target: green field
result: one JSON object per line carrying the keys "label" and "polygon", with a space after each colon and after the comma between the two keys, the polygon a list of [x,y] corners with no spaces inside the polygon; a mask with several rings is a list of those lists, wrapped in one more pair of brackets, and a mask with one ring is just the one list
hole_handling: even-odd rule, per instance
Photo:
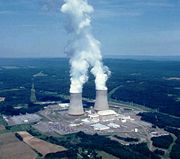
{"label": "green field", "polygon": [[103,151],[95,151],[99,154],[97,155],[102,157],[102,159],[118,159],[118,158],[114,156]]}

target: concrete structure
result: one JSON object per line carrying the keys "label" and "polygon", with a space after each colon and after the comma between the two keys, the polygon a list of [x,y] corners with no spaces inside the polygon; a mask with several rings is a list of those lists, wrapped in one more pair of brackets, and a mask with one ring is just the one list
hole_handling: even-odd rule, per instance
{"label": "concrete structure", "polygon": [[108,126],[98,123],[96,124],[91,125],[94,129],[95,130],[101,131],[110,129]]}
{"label": "concrete structure", "polygon": [[96,90],[96,99],[94,107],[94,109],[98,111],[103,110],[108,110],[109,108],[107,96],[107,90]]}
{"label": "concrete structure", "polygon": [[123,123],[126,123],[128,121],[125,119],[121,119],[122,124]]}
{"label": "concrete structure", "polygon": [[121,126],[119,125],[114,123],[110,123],[106,126],[113,128],[119,128]]}
{"label": "concrete structure", "polygon": [[113,110],[104,110],[102,111],[98,111],[97,114],[101,116],[115,115],[119,115]]}
{"label": "concrete structure", "polygon": [[138,132],[138,129],[136,128],[135,127],[134,132]]}
{"label": "concrete structure", "polygon": [[119,114],[119,120],[120,118],[122,123],[126,123],[128,121],[134,121],[134,119],[129,116],[130,115],[126,116],[121,114]]}
{"label": "concrete structure", "polygon": [[5,97],[0,97],[0,102],[4,102],[5,101]]}
{"label": "concrete structure", "polygon": [[68,109],[69,107],[69,103],[59,103],[58,106],[62,109]]}
{"label": "concrete structure", "polygon": [[89,114],[88,116],[91,122],[95,122],[93,123],[99,122],[99,115],[97,114]]}
{"label": "concrete structure", "polygon": [[102,121],[110,121],[115,120],[119,118],[119,115],[113,110],[105,110],[101,111],[98,111],[97,115],[98,114],[99,115],[99,119]]}
{"label": "concrete structure", "polygon": [[42,118],[37,114],[27,114],[23,115],[20,115],[8,117],[2,117],[5,119],[9,126],[23,124],[28,123],[32,123],[39,122]]}
{"label": "concrete structure", "polygon": [[82,94],[80,93],[71,93],[70,96],[70,101],[68,113],[70,115],[76,115],[74,116],[79,115],[83,115],[84,113],[82,101]]}
{"label": "concrete structure", "polygon": [[31,103],[35,103],[37,101],[36,98],[34,85],[34,81],[32,84],[31,92],[30,101]]}
{"label": "concrete structure", "polygon": [[113,110],[105,110],[101,111],[96,112],[98,113],[88,114],[88,118],[85,119],[87,120],[82,120],[83,122],[88,123],[92,123],[103,122],[115,120],[119,120],[119,114],[118,114]]}

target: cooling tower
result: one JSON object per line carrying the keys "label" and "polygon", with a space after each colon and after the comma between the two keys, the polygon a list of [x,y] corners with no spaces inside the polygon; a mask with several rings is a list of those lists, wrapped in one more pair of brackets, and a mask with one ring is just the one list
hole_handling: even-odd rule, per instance
{"label": "cooling tower", "polygon": [[80,93],[71,93],[70,96],[70,103],[68,113],[70,115],[80,115],[84,114],[83,106],[82,101],[82,94]]}
{"label": "cooling tower", "polygon": [[96,90],[96,99],[94,107],[94,109],[99,111],[104,110],[108,110],[109,108],[107,96],[107,90]]}

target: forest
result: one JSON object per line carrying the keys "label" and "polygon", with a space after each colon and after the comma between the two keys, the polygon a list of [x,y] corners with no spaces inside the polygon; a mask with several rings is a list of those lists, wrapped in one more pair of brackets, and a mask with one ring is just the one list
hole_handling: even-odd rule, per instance
{"label": "forest", "polygon": [[[111,75],[107,81],[108,91],[111,95],[109,100],[123,101],[142,105],[164,113],[180,116],[179,106],[180,104],[180,80],[175,77],[180,77],[180,62],[176,61],[156,61],[134,60],[110,59],[105,59],[103,63],[108,66],[111,71]],[[37,99],[39,100],[63,100],[57,95],[69,95],[70,79],[69,71],[71,70],[67,59],[63,58],[56,59],[0,59],[0,96],[6,97],[5,102],[0,102],[0,112],[5,113],[7,112],[6,107],[11,110],[12,114],[15,112],[13,108],[20,104],[24,109],[17,109],[16,115],[18,111],[22,113],[27,111],[32,112],[36,110],[27,110],[32,108],[29,102],[31,85],[33,80],[34,81]],[[89,79],[83,88],[83,97],[91,99],[95,99],[95,86],[94,77],[89,72]]]}

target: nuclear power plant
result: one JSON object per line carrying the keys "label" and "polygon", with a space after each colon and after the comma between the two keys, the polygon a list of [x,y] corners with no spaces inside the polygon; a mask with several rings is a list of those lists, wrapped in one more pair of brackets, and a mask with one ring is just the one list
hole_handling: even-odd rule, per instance
{"label": "nuclear power plant", "polygon": [[107,94],[107,90],[97,90],[96,93],[96,99],[94,107],[95,110],[99,111],[104,110],[108,110],[109,108]]}
{"label": "nuclear power plant", "polygon": [[70,115],[80,115],[84,114],[83,106],[82,101],[82,93],[71,93],[70,96],[70,101],[68,113]]}
{"label": "nuclear power plant", "polygon": [[[68,113],[70,115],[83,115],[84,113],[82,101],[82,93],[71,93],[70,96],[70,101]],[[109,108],[107,94],[107,90],[97,90],[96,93],[96,100],[94,105],[94,109],[97,111],[108,110]]]}
{"label": "nuclear power plant", "polygon": [[[96,101],[94,107],[95,111],[103,111],[109,109],[107,97],[107,91],[106,82],[110,74],[109,68],[103,64],[100,46],[100,42],[95,38],[90,30],[91,26],[91,15],[94,11],[93,7],[87,1],[83,0],[79,1],[80,0],[69,0],[64,3],[61,7],[61,12],[66,16],[68,20],[70,25],[65,28],[68,34],[73,36],[69,36],[68,44],[66,48],[66,53],[71,56],[69,62],[71,66],[70,75],[71,79],[70,94],[71,92],[70,99],[70,103],[68,113],[70,115],[80,115],[84,114],[83,106],[82,101],[82,93],[83,86],[88,80],[88,70],[92,73],[95,78],[96,92]],[[82,6],[78,8],[77,6]],[[73,49],[73,54],[71,53]]]}

